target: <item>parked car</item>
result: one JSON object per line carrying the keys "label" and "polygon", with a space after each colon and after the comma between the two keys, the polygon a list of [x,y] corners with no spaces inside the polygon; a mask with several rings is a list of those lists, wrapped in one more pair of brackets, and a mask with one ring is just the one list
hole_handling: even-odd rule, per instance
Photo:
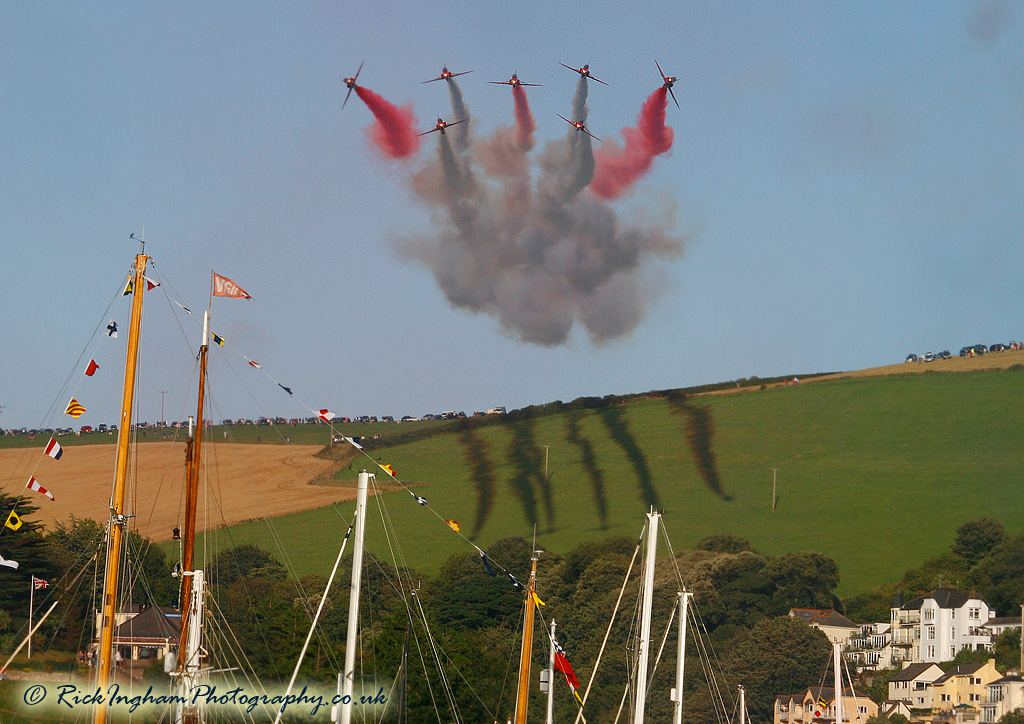
{"label": "parked car", "polygon": [[916,354],[912,353],[906,357],[905,362],[907,363],[914,362],[918,362],[919,360],[918,356]]}
{"label": "parked car", "polygon": [[990,352],[999,352],[1004,351],[1008,349],[1007,345],[1001,343],[997,343],[990,346],[989,349]]}

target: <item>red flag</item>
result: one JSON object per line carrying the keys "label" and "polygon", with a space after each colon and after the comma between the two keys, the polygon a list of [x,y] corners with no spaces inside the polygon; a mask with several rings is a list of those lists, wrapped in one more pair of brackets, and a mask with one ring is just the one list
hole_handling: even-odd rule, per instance
{"label": "red flag", "polygon": [[49,587],[49,583],[46,580],[32,576],[32,583],[33,587],[37,590],[47,588]]}
{"label": "red flag", "polygon": [[53,501],[55,501],[54,496],[46,489],[42,487],[34,477],[31,476],[25,488],[41,493]]}
{"label": "red flag", "polygon": [[226,277],[213,273],[213,283],[214,287],[213,296],[240,298],[249,299],[253,298],[247,292],[231,280]]}
{"label": "red flag", "polygon": [[144,278],[147,283],[147,291],[150,291],[156,287],[161,286],[161,283],[158,281],[154,281],[144,276]]}
{"label": "red flag", "polygon": [[566,656],[562,653],[556,652],[555,657],[555,669],[565,675],[567,683],[575,689],[579,688],[580,684]]}
{"label": "red flag", "polygon": [[252,360],[248,360],[248,364],[253,367],[257,369],[262,369],[262,365],[259,363]]}
{"label": "red flag", "polygon": [[85,376],[93,376],[99,368],[98,362],[97,364],[94,359],[90,359],[90,361],[85,372]]}
{"label": "red flag", "polygon": [[330,422],[335,417],[335,413],[332,412],[326,409],[319,410],[319,418],[325,422]]}
{"label": "red flag", "polygon": [[44,453],[54,459],[59,460],[63,453],[62,448],[55,438],[51,438],[48,443],[45,449]]}
{"label": "red flag", "polygon": [[457,521],[453,520],[446,520],[445,522],[457,533],[461,531],[461,526]]}

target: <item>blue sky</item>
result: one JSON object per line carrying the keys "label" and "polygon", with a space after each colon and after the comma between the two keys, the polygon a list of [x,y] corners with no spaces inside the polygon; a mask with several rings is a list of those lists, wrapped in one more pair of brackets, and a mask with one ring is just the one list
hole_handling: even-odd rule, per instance
{"label": "blue sky", "polygon": [[[6,3],[0,10],[0,155],[0,299],[6,311],[0,355],[0,426],[69,426],[61,411],[71,390],[90,410],[75,425],[115,421],[125,338],[90,346],[90,334],[111,317],[127,324],[127,303],[105,311],[127,271],[143,231],[164,287],[148,296],[138,403],[141,419],[158,420],[163,389],[168,420],[188,414],[198,331],[174,315],[163,289],[196,311],[205,307],[212,269],[247,288],[257,301],[216,300],[213,328],[313,408],[326,406],[343,414],[414,415],[668,388],[744,377],[853,369],[897,362],[907,354],[1022,338],[1024,190],[1024,12],[1013,2],[980,2],[623,3],[374,3]],[[485,83],[516,71],[528,82],[539,145],[562,136],[577,77],[557,64],[586,64],[610,86],[590,86],[588,128],[604,139],[633,124],[641,103],[660,82],[653,60],[679,79],[674,89],[683,108],[668,107],[676,144],[630,196],[612,204],[621,220],[667,219],[686,247],[678,259],[652,259],[643,272],[651,300],[641,324],[629,335],[597,345],[577,326],[566,344],[543,348],[504,335],[496,319],[451,308],[427,269],[397,254],[398,241],[435,228],[431,213],[410,191],[410,175],[435,157],[433,135],[410,162],[385,161],[366,142],[370,113],[355,95],[343,112],[344,82],[365,58],[360,82],[397,104],[410,103],[425,131],[436,114],[450,115],[444,83],[419,84],[442,68],[476,71],[459,79],[478,134],[512,123],[510,89]],[[215,418],[307,413],[232,351],[216,350],[210,368]],[[84,382],[76,361],[84,349],[101,363],[102,375]]]}

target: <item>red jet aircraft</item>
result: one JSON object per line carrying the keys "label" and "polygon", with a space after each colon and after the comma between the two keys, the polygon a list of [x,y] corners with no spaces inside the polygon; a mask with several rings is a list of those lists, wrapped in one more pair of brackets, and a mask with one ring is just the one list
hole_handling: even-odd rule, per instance
{"label": "red jet aircraft", "polygon": [[578,132],[581,131],[592,138],[601,142],[603,142],[599,138],[595,136],[588,130],[583,122],[579,121],[571,121],[560,114],[555,114],[559,117],[575,127]]}
{"label": "red jet aircraft", "polygon": [[677,108],[680,107],[672,89],[673,85],[678,79],[675,77],[666,76],[656,61],[656,64],[664,82],[663,87],[668,90],[677,106]]}
{"label": "red jet aircraft", "polygon": [[560,65],[580,74],[582,76],[603,84],[608,85],[606,82],[596,78],[597,77],[592,76],[589,70],[589,64],[584,65],[583,67],[578,69],[560,62]]}
{"label": "red jet aircraft", "polygon": [[348,92],[343,103],[343,108],[345,107],[353,89],[357,87],[356,81],[365,61],[365,58],[360,65],[355,76],[349,78],[345,78],[344,82],[348,88]]}
{"label": "red jet aircraft", "polygon": [[512,86],[535,86],[539,88],[540,84],[535,84],[525,83],[519,80],[516,73],[514,72],[511,77],[508,81],[491,81],[488,83],[497,84],[504,84]]}
{"label": "red jet aircraft", "polygon": [[421,81],[421,85],[423,83],[433,82],[441,80],[448,80],[452,78],[473,72],[474,71],[468,71],[453,73],[446,68],[444,65],[442,71],[439,77],[425,81]]}
{"label": "red jet aircraft", "polygon": [[450,123],[444,121],[439,116],[434,128],[419,134],[420,136],[439,131],[443,136],[445,133],[445,128],[453,126],[465,122],[470,119],[463,119]]}

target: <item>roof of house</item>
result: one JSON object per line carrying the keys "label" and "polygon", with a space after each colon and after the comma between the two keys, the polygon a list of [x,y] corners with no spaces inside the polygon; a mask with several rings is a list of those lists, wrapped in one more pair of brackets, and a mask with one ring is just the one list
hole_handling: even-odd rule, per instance
{"label": "roof of house", "polygon": [[[889,679],[890,682],[897,681],[911,681],[916,679],[927,670],[933,667],[937,667],[936,664],[924,662],[926,663],[911,663]],[[940,673],[941,676],[941,668]]]}
{"label": "roof of house", "polygon": [[[833,687],[810,687],[802,692],[793,696],[802,700],[806,700],[810,696],[816,703],[819,699],[823,699],[827,702],[833,702],[835,690]],[[848,697],[852,696],[866,698],[865,694],[850,687],[844,687],[843,692],[844,697]]]}
{"label": "roof of house", "polygon": [[966,592],[946,587],[940,587],[924,595],[911,600],[900,607],[904,610],[913,610],[920,609],[924,601],[930,599],[936,601],[940,608],[949,609],[962,607],[971,599],[981,600],[977,593],[973,591]]}
{"label": "roof of house", "polygon": [[147,609],[117,627],[114,633],[114,637],[120,639],[168,639],[177,641],[180,631],[181,615],[175,608],[154,606]]}
{"label": "roof of house", "polygon": [[942,676],[932,683],[938,685],[942,684],[954,677],[959,676],[969,676],[974,674],[985,667],[988,662],[983,663],[956,665]]}
{"label": "roof of house", "polygon": [[1018,674],[1009,674],[986,685],[991,686],[1006,683],[1024,683],[1024,678]]}
{"label": "roof of house", "polygon": [[790,615],[803,620],[812,625],[826,626],[859,629],[860,625],[853,622],[833,609],[810,609],[794,608],[790,610]]}
{"label": "roof of house", "polygon": [[1014,616],[1012,617],[995,617],[987,619],[989,620],[983,626],[1015,626],[1019,627],[1021,624],[1021,616]]}

